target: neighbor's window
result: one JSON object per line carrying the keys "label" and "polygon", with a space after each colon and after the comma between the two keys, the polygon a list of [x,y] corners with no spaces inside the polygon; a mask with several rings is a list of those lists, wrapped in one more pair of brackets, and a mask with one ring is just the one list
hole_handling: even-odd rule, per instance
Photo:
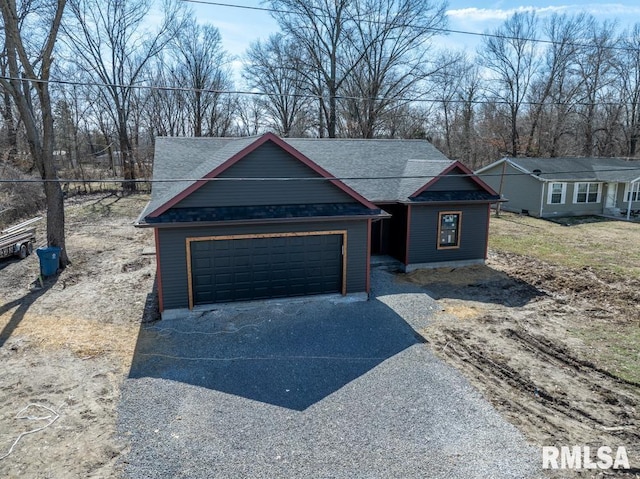
{"label": "neighbor's window", "polygon": [[565,204],[566,187],[566,183],[551,183],[549,186],[547,204]]}
{"label": "neighbor's window", "polygon": [[462,213],[458,211],[456,212],[439,212],[438,237],[438,249],[455,248],[460,248],[460,232]]}
{"label": "neighbor's window", "polygon": [[575,183],[574,199],[574,203],[596,203],[600,202],[601,184],[599,183]]}
{"label": "neighbor's window", "polygon": [[628,203],[630,201],[640,201],[640,182],[630,184],[632,183],[626,183],[625,188],[624,196],[625,200],[624,201]]}

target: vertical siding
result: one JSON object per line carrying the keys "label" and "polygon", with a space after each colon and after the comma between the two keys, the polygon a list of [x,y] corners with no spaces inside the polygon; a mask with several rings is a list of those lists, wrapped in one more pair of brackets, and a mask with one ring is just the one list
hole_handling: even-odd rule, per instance
{"label": "vertical siding", "polygon": [[[419,205],[413,204],[411,208],[411,223],[409,253],[409,264],[485,259],[488,225],[488,204],[458,206],[454,205]],[[438,227],[439,213],[445,211],[462,211],[460,248],[454,249],[438,249]]]}
{"label": "vertical siding", "polygon": [[[527,210],[531,215],[538,216],[540,211],[540,204],[543,182],[523,173],[509,165],[506,166],[502,190],[502,195],[508,202],[502,204],[501,208],[507,211],[520,212]],[[478,175],[484,181],[497,192],[500,192],[500,185],[502,170],[502,164],[499,164]]]}
{"label": "vertical siding", "polygon": [[[177,204],[175,208],[190,207],[275,205],[354,202],[353,198],[326,180],[276,181],[211,181]],[[273,143],[267,142],[240,160],[220,175],[220,178],[322,178],[318,174]]]}
{"label": "vertical siding", "polygon": [[164,309],[188,308],[188,294],[186,248],[186,238],[224,235],[320,231],[339,230],[347,230],[347,293],[366,292],[367,260],[367,244],[368,238],[367,219],[355,221],[316,222],[293,224],[247,225],[211,227],[175,228],[158,229],[158,234],[161,254],[159,260],[161,269]]}

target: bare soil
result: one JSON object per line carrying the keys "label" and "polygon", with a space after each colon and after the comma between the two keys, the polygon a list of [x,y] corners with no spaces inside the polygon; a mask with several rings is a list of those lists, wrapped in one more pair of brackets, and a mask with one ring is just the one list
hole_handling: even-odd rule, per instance
{"label": "bare soil", "polygon": [[[142,318],[153,314],[152,301],[148,301],[155,275],[155,258],[142,252],[153,247],[152,232],[134,228],[132,223],[148,199],[140,196],[125,198],[102,195],[69,200],[67,207],[67,249],[73,263],[56,278],[44,280],[44,288],[37,287],[39,264],[35,254],[22,261],[0,261],[0,458],[0,477],[59,478],[116,477],[118,473],[117,459],[126,449],[127,444],[115,437],[116,409],[121,383],[128,372]],[[45,236],[43,221],[38,227],[38,240],[43,243]],[[40,428],[45,428],[24,436],[19,435]]]}
{"label": "bare soil", "polygon": [[[38,274],[38,259],[0,261],[0,477],[59,478],[120,477],[119,460],[127,450],[126,441],[116,435],[116,408],[122,383],[129,370],[141,321],[156,317],[152,292],[155,272],[152,232],[131,226],[147,200],[146,196],[120,197],[103,195],[70,200],[67,209],[68,251],[73,264],[54,279],[45,280],[44,288],[33,287]],[[508,420],[518,427],[532,443],[542,445],[625,445],[633,468],[640,468],[640,437],[638,411],[640,404],[640,355],[630,338],[639,327],[640,282],[611,272],[548,263],[528,256],[504,252],[492,254],[487,266],[448,270],[421,270],[398,279],[423,285],[441,304],[442,310],[422,333],[438,355],[462,371]],[[37,236],[45,239],[42,223]],[[574,477],[566,472],[556,477]]]}
{"label": "bare soil", "polygon": [[[632,470],[627,476],[640,478],[640,382],[615,372],[602,350],[614,346],[616,331],[640,327],[640,282],[586,269],[574,270],[516,254],[494,252],[485,266],[454,269],[420,270],[404,276],[403,280],[422,285],[441,303],[442,310],[423,332],[436,354],[460,370],[493,404],[510,422],[520,429],[531,442],[540,446],[590,446],[595,451],[599,446],[626,447]],[[639,349],[627,351],[632,373],[640,364]],[[612,471],[584,471],[578,477],[607,477]],[[587,333],[596,331],[602,335],[599,341],[590,341]],[[575,477],[564,471],[556,477]]]}

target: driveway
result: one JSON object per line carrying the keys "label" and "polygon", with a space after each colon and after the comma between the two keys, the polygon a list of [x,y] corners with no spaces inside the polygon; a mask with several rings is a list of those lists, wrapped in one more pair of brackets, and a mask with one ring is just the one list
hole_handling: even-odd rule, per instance
{"label": "driveway", "polygon": [[419,288],[395,282],[393,275],[382,271],[373,271],[373,300],[362,302],[301,301],[224,307],[220,310],[142,326],[130,374],[124,386],[119,411],[119,429],[132,446],[124,464],[126,477],[135,478],[397,478],[529,478],[539,473],[539,453],[478,394],[459,373],[434,357],[427,342],[415,331],[424,328],[437,304]]}

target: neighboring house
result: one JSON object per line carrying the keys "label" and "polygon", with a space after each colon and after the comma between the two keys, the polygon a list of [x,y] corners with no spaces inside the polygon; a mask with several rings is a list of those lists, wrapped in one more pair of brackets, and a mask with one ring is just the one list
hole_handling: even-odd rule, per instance
{"label": "neighboring house", "polygon": [[447,159],[426,141],[414,140],[282,139],[270,133],[256,138],[156,138],[152,197],[135,226],[155,228],[158,285],[161,310],[183,308],[212,303],[327,293],[369,293],[370,255],[387,254],[399,259],[407,271],[423,266],[458,265],[483,262],[486,256],[490,203],[500,200],[497,194],[460,163]]}
{"label": "neighboring house", "polygon": [[619,158],[504,158],[476,171],[476,174],[509,201],[503,205],[503,209],[539,217],[550,217],[596,215],[626,215],[640,208],[640,160],[627,160]]}

